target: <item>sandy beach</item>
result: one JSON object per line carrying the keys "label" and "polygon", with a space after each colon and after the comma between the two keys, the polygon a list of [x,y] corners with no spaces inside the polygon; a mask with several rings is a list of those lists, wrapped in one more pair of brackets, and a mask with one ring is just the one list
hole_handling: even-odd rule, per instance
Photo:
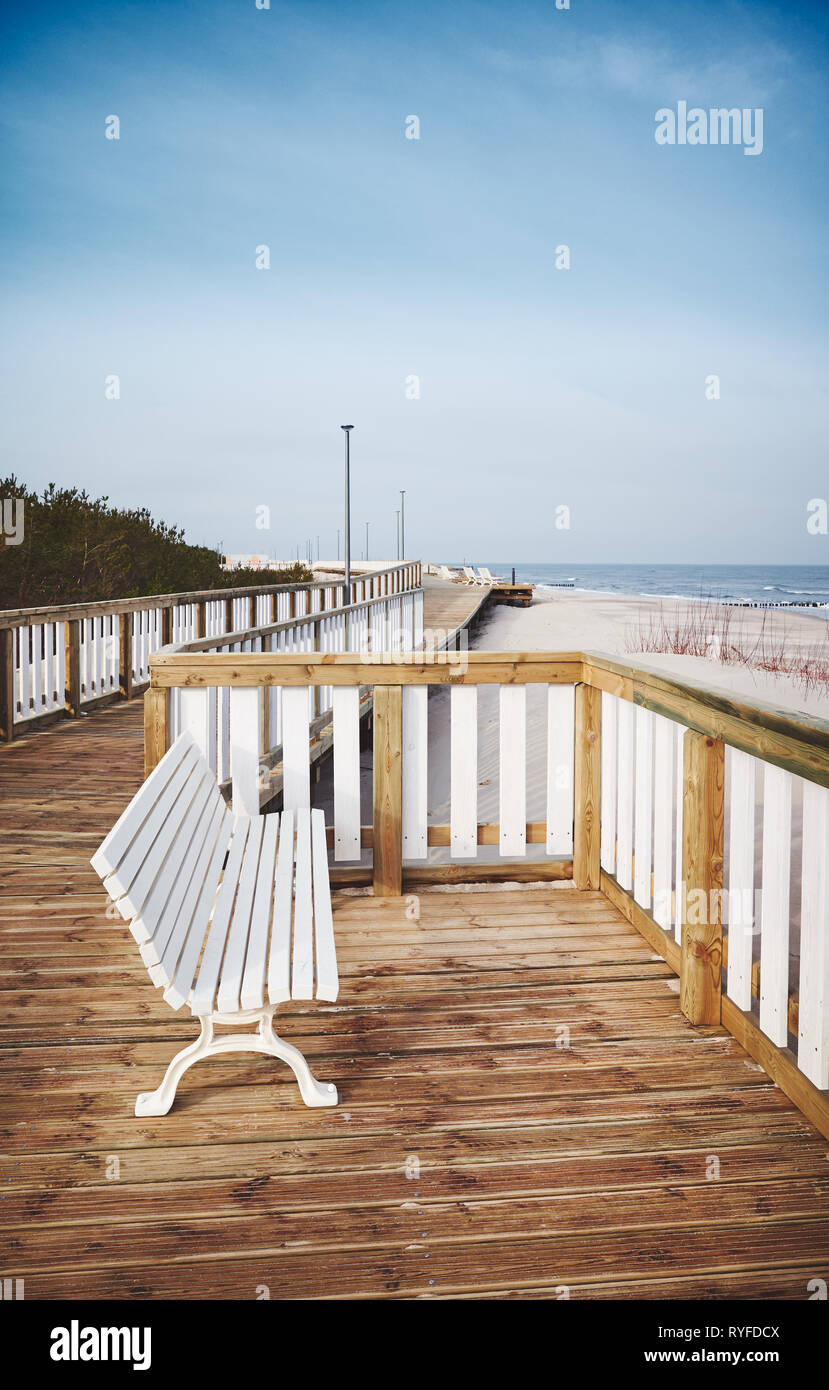
{"label": "sandy beach", "polygon": [[[501,604],[490,607],[477,629],[470,646],[479,650],[530,651],[596,650],[637,665],[670,672],[782,708],[829,718],[829,689],[808,691],[790,677],[704,657],[656,653],[642,649],[641,635],[653,621],[682,622],[700,606],[689,602],[537,588],[531,607],[524,609]],[[732,611],[744,645],[759,636],[763,628],[772,645],[781,638],[788,653],[817,654],[820,650],[829,659],[829,621],[819,613],[789,609],[762,609],[740,608]],[[710,615],[718,604],[706,610]]]}

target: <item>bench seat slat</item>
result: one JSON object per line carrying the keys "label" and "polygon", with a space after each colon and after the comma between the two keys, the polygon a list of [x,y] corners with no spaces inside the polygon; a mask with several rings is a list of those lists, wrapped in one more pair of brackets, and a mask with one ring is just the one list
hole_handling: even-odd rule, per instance
{"label": "bench seat slat", "polygon": [[268,1003],[275,1005],[291,998],[291,957],[295,816],[292,810],[282,812],[274,891],[273,927],[271,939],[268,974]]}
{"label": "bench seat slat", "polygon": [[311,811],[313,875],[314,942],[316,971],[316,998],[334,1002],[338,994],[338,978],[329,879],[324,815],[321,809]]}
{"label": "bench seat slat", "polygon": [[306,806],[297,809],[296,878],[294,912],[294,929],[291,998],[309,1000],[313,998],[314,973],[313,967],[312,889],[310,822],[310,811]]}
{"label": "bench seat slat", "polygon": [[221,968],[238,885],[238,879],[250,825],[250,817],[237,818],[229,853],[222,880],[191,1004],[193,1015],[204,1016],[213,1011]]}
{"label": "bench seat slat", "polygon": [[213,852],[205,869],[202,887],[195,905],[192,919],[172,982],[164,994],[165,1001],[174,1009],[178,1009],[189,999],[205,940],[207,925],[214,907],[223,865],[227,851],[233,824],[233,817],[229,810],[223,809]]}
{"label": "bench seat slat", "polygon": [[[187,844],[173,888],[152,941],[152,946],[158,963],[164,964],[165,956],[169,960],[171,943],[175,940],[176,927],[190,891],[197,863],[214,816],[209,800],[203,808]],[[165,963],[163,983],[166,987],[170,982],[170,972]]]}
{"label": "bench seat slat", "polygon": [[240,1009],[240,994],[244,968],[265,818],[260,816],[252,818],[244,855],[240,871],[238,889],[229,932],[217,999],[218,1012],[233,1013]]}
{"label": "bench seat slat", "polygon": [[264,1001],[264,987],[267,959],[269,933],[273,901],[279,815],[272,814],[264,817],[262,844],[255,891],[241,993],[241,1005],[243,1009],[262,1009]]}

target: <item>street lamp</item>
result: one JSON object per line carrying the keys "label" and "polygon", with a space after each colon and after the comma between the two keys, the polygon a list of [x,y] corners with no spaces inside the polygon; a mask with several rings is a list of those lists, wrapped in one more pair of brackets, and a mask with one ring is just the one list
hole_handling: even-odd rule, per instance
{"label": "street lamp", "polygon": [[345,433],[345,511],[344,534],[344,577],[347,603],[352,601],[351,584],[350,518],[350,431],[354,428],[352,424],[340,426]]}
{"label": "street lamp", "polygon": [[400,492],[401,499],[400,522],[400,560],[405,561],[405,490],[401,489]]}
{"label": "street lamp", "polygon": [[396,511],[396,535],[397,559],[399,562],[401,558],[400,551],[400,516],[401,514],[399,508]]}

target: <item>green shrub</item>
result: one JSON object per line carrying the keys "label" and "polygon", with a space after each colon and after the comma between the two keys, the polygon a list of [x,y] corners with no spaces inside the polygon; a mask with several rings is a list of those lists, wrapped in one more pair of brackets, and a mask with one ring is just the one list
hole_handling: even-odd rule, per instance
{"label": "green shrub", "polygon": [[146,508],[124,510],[110,505],[108,497],[94,499],[83,490],[50,485],[39,496],[13,475],[0,479],[0,499],[22,499],[24,506],[23,538],[21,544],[0,544],[0,609],[46,606],[167,593],[254,586],[269,583],[299,583],[311,580],[311,572],[301,563],[267,574],[251,569],[222,570],[220,550],[185,543],[182,530],[154,519]]}

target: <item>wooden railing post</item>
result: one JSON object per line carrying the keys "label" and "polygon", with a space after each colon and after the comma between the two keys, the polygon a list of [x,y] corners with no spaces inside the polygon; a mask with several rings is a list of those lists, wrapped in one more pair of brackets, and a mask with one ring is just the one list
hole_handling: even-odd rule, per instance
{"label": "wooden railing post", "polygon": [[203,639],[206,635],[206,600],[199,600],[196,605],[196,639]]}
{"label": "wooden railing post", "polygon": [[79,716],[81,699],[81,673],[80,669],[81,653],[81,629],[82,619],[72,619],[65,622],[65,690],[66,708],[74,718]]}
{"label": "wooden railing post", "polygon": [[681,1011],[692,1024],[719,1025],[721,1021],[721,978],[723,949],[721,912],[724,842],[724,743],[689,728],[685,736],[684,761],[680,994]]}
{"label": "wooden railing post", "polygon": [[224,602],[225,604],[224,633],[228,634],[233,631],[233,598],[225,598]]}
{"label": "wooden railing post", "polygon": [[173,610],[172,605],[167,605],[162,608],[162,647],[172,643],[173,623]]}
{"label": "wooden railing post", "polygon": [[146,779],[161,760],[170,746],[169,729],[170,695],[169,689],[150,686],[144,694],[144,774]]}
{"label": "wooden railing post", "polygon": [[6,742],[12,742],[14,735],[15,693],[14,636],[14,628],[0,629],[0,730]]}
{"label": "wooden railing post", "polygon": [[574,826],[574,882],[576,889],[600,889],[601,730],[601,690],[580,682],[575,687]]}
{"label": "wooden railing post", "polygon": [[373,886],[375,896],[394,897],[402,895],[402,686],[375,686],[374,691],[373,718]]}
{"label": "wooden railing post", "polygon": [[128,700],[132,698],[132,678],[133,612],[121,613],[119,620],[119,677],[120,691],[123,698]]}

